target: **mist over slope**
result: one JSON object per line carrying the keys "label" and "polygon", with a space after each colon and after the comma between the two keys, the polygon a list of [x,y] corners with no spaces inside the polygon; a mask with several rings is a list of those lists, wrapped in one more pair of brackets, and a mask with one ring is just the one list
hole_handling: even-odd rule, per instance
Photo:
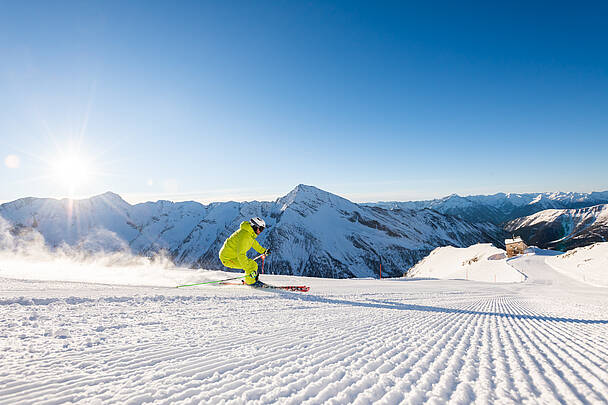
{"label": "mist over slope", "polygon": [[273,273],[324,277],[378,277],[381,266],[384,276],[397,276],[420,260],[436,247],[449,245],[463,247],[482,242],[501,243],[499,229],[492,224],[472,224],[465,220],[430,210],[388,209],[357,204],[338,196],[311,186],[299,185],[287,195],[272,202],[214,203],[207,205],[194,202],[179,202],[161,201],[130,205],[115,193],[108,193],[84,200],[26,198],[0,205],[0,214],[10,226],[10,233],[18,238],[39,237],[52,249],[68,247],[91,253],[124,251],[138,255],[151,256],[163,251],[176,265],[196,268],[223,269],[217,255],[224,240],[239,226],[240,222],[255,216],[264,217],[269,227],[257,238],[264,247],[272,247],[274,253],[268,261],[268,270]]}

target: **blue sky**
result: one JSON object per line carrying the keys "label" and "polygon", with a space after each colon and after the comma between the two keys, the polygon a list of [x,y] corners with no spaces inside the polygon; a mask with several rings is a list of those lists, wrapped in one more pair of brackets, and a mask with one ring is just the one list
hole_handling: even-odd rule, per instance
{"label": "blue sky", "polygon": [[27,196],[52,197],[86,197],[112,190],[132,202],[162,199],[181,201],[270,200],[285,194],[299,183],[310,184],[356,201],[429,199],[455,193],[463,195],[507,192],[608,190],[608,7],[606,3],[512,2],[494,6],[486,2],[308,2],[286,1],[256,2],[77,2],[5,2],[0,17],[0,180],[0,202]]}

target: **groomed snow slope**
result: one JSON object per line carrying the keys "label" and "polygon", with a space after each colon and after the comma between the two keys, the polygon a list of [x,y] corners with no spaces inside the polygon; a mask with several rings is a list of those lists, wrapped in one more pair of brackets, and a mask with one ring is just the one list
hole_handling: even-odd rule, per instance
{"label": "groomed snow slope", "polygon": [[[260,291],[244,287],[201,286],[184,289],[23,280],[0,278],[0,404],[63,403],[179,404],[220,403],[344,404],[531,403],[608,403],[608,295],[604,289],[581,284],[554,271],[540,254],[517,258],[509,263],[529,277],[524,283],[487,283],[459,280],[335,280],[262,275],[267,283],[309,284],[310,293]],[[191,281],[206,279],[219,274],[191,270]],[[167,279],[186,280],[182,271],[167,270]],[[84,264],[81,273],[92,271]]]}
{"label": "groomed snow slope", "polygon": [[466,248],[457,248],[450,246],[436,248],[425,258],[408,271],[407,277],[449,279],[459,279],[490,282],[518,282],[526,280],[524,275],[508,264],[504,250],[496,248],[490,244],[477,244]]}
{"label": "groomed snow slope", "polygon": [[556,270],[568,276],[583,282],[599,286],[608,287],[608,242],[602,242],[572,250],[562,255],[547,258],[547,263]]}

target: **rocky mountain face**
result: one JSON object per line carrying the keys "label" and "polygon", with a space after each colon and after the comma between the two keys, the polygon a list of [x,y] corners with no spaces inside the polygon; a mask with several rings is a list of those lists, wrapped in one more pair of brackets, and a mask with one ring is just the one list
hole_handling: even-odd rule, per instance
{"label": "rocky mountain face", "polygon": [[243,221],[257,215],[267,220],[268,228],[257,239],[264,247],[272,247],[273,253],[265,267],[273,273],[337,278],[354,277],[377,277],[381,266],[384,277],[400,275],[436,247],[449,245],[463,247],[482,242],[501,243],[501,229],[489,223],[477,224],[427,208],[415,209],[359,205],[338,196],[310,186],[299,185],[287,195],[273,202],[215,203],[204,205],[194,202],[177,203],[162,201],[131,205],[115,194],[108,193],[85,200],[65,200],[26,198],[0,205],[0,215],[11,227],[11,233],[15,235],[30,232],[40,232],[48,246],[55,248],[65,245],[89,252],[126,250],[139,255],[152,255],[160,251],[166,252],[177,265],[196,268],[223,269],[217,254],[224,241]]}
{"label": "rocky mountain face", "polygon": [[560,210],[552,209],[543,211],[535,214],[510,221],[504,226],[507,232],[521,236],[530,245],[535,245],[542,248],[554,249],[563,251],[592,244],[598,242],[605,242],[608,238],[608,203],[585,208]]}
{"label": "rocky mountain face", "polygon": [[454,194],[441,199],[409,202],[385,202],[364,204],[370,206],[378,206],[388,209],[431,209],[443,214],[457,216],[473,223],[488,222],[498,225],[524,216],[528,216],[547,209],[572,209],[590,207],[595,205],[608,203],[608,191],[603,192],[581,193],[543,193],[509,194],[501,193],[490,195],[482,195],[463,197]]}

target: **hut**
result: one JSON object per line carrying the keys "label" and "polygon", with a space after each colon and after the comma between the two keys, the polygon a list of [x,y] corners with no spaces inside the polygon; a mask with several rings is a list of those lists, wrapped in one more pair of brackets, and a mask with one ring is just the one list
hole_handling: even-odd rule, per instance
{"label": "hut", "polygon": [[521,237],[515,237],[514,235],[513,239],[506,239],[505,244],[507,253],[507,257],[513,257],[519,254],[523,254],[527,247],[527,246],[524,242]]}

